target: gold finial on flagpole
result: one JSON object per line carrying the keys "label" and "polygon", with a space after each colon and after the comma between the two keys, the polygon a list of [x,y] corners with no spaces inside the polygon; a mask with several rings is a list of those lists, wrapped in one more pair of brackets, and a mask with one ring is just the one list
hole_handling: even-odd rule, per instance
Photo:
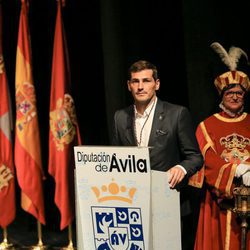
{"label": "gold finial on flagpole", "polygon": [[5,226],[3,229],[3,240],[0,244],[0,250],[11,249],[15,249],[13,245],[13,244],[8,242],[7,232],[7,228]]}
{"label": "gold finial on flagpole", "polygon": [[42,239],[42,227],[40,222],[38,221],[37,221],[38,237],[38,244],[34,246],[31,247],[31,249],[36,250],[42,250],[47,249],[47,246],[44,245]]}
{"label": "gold finial on flagpole", "polygon": [[61,248],[63,250],[72,250],[76,249],[76,247],[75,249],[73,245],[72,234],[72,227],[71,223],[68,227],[68,239],[69,241],[68,246]]}

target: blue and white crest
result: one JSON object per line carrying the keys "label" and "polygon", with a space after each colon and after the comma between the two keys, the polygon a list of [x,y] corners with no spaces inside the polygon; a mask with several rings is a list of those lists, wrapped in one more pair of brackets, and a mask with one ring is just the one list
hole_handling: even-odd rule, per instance
{"label": "blue and white crest", "polygon": [[92,213],[93,228],[94,232],[95,248],[97,250],[145,250],[144,244],[143,229],[142,225],[141,210],[140,208],[112,207],[100,207],[94,206],[91,207]]}

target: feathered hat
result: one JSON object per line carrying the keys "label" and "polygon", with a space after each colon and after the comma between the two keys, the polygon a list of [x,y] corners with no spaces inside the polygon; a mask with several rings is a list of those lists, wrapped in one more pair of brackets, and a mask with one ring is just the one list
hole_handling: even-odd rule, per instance
{"label": "feathered hat", "polygon": [[229,85],[230,84],[239,84],[243,86],[246,91],[249,91],[250,87],[250,82],[248,76],[248,75],[241,71],[238,71],[237,68],[239,60],[242,55],[248,60],[247,54],[240,48],[232,46],[229,50],[228,52],[224,49],[222,45],[217,42],[215,42],[210,45],[213,50],[218,53],[224,64],[228,67],[230,71],[228,71],[216,77],[214,83],[219,93],[221,93],[223,89]]}

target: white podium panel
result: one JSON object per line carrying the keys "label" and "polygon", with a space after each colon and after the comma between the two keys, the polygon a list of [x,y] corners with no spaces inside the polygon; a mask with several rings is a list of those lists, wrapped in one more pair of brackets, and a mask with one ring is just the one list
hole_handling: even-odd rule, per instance
{"label": "white podium panel", "polygon": [[177,250],[181,249],[179,199],[179,192],[169,189],[166,172],[150,171],[150,166],[148,148],[136,147],[79,146],[74,148],[75,152],[75,161],[76,169],[75,174],[77,234],[77,250],[162,250],[173,249]]}
{"label": "white podium panel", "polygon": [[77,229],[77,239],[78,249],[83,250],[97,249],[100,250],[111,250],[140,249],[151,250],[149,247],[149,228],[150,206],[150,167],[147,148],[123,147],[82,147],[75,147],[76,178]]}
{"label": "white podium panel", "polygon": [[175,190],[170,189],[168,183],[168,178],[166,172],[155,171],[151,171],[151,186],[152,208],[152,222],[153,244],[153,250],[169,250],[167,249],[175,250],[181,250],[181,237],[180,214],[180,208],[179,193]]}

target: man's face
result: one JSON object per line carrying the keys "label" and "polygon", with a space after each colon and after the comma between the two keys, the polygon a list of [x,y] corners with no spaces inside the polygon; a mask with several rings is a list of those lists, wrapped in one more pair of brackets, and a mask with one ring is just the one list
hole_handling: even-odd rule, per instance
{"label": "man's face", "polygon": [[239,85],[225,91],[223,95],[222,101],[225,107],[230,111],[234,113],[237,113],[242,107],[244,103],[244,97],[245,93],[241,88]]}
{"label": "man's face", "polygon": [[160,82],[159,79],[155,80],[154,81],[153,75],[152,77],[153,71],[150,69],[148,69],[133,73],[131,75],[131,79],[128,83],[128,88],[132,95],[136,104],[148,104],[152,98],[156,95],[156,90],[158,90],[160,86]]}

